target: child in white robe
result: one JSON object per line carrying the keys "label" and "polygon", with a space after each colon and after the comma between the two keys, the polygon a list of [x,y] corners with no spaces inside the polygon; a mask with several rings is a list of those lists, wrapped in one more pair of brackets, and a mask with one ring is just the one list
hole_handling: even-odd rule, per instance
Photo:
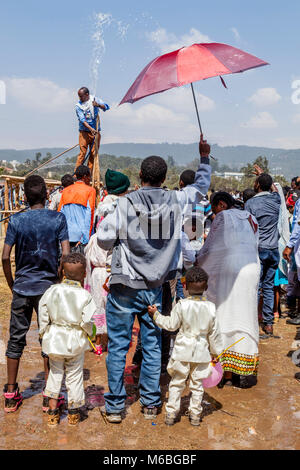
{"label": "child in white robe", "polygon": [[96,310],[96,306],[91,296],[83,287],[86,270],[86,263],[84,255],[77,253],[72,253],[63,257],[62,263],[64,278],[62,283],[51,286],[42,297],[39,304],[39,332],[42,339],[42,348],[49,357],[50,365],[50,371],[44,394],[49,397],[48,426],[58,425],[60,418],[60,411],[57,405],[64,373],[66,373],[66,386],[68,394],[68,423],[75,426],[80,420],[79,408],[85,404],[85,399],[83,383],[83,368],[85,351],[90,349],[88,337],[93,335],[93,325],[91,319]]}
{"label": "child in white robe", "polygon": [[186,272],[186,285],[190,296],[185,299],[180,300],[173,309],[170,316],[163,316],[157,310],[156,306],[148,306],[148,312],[157,326],[170,331],[175,331],[179,328],[172,354],[167,369],[171,379],[169,386],[169,397],[166,406],[166,417],[165,422],[168,426],[174,424],[180,409],[181,394],[186,386],[186,380],[190,378],[189,387],[192,393],[189,408],[189,415],[190,423],[195,426],[199,426],[202,409],[201,403],[204,391],[202,384],[202,379],[209,377],[212,371],[211,356],[217,356],[223,352],[223,345],[221,335],[215,313],[215,305],[204,298],[203,294],[207,287],[208,276],[201,267],[193,267]]}

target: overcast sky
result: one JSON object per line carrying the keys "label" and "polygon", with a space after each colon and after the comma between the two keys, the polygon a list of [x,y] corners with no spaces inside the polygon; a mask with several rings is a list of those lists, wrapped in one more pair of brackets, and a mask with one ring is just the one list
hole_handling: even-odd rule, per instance
{"label": "overcast sky", "polygon": [[[1,8],[0,21],[0,79],[6,88],[6,104],[0,104],[0,148],[26,148],[72,146],[78,141],[78,127],[75,113],[76,91],[81,86],[87,86],[111,106],[111,110],[102,114],[102,143],[121,142],[195,142],[199,135],[190,87],[184,87],[146,98],[133,105],[117,105],[139,73],[150,60],[163,53],[199,42],[220,42],[230,44],[257,56],[272,65],[241,74],[226,76],[227,91],[218,78],[197,82],[195,86],[204,131],[209,141],[223,145],[235,145],[240,144],[288,148],[300,148],[300,104],[293,103],[292,96],[295,92],[292,88],[300,78],[299,39],[300,3],[290,0],[284,2],[272,0],[244,2],[232,0],[210,2],[199,0],[169,0],[151,2],[143,0],[129,0],[125,2],[118,0],[81,2],[77,0],[44,2],[28,0],[24,2],[8,2]],[[0,84],[0,102],[4,98]],[[97,22],[104,21],[103,31]],[[95,62],[102,55],[100,63]]]}

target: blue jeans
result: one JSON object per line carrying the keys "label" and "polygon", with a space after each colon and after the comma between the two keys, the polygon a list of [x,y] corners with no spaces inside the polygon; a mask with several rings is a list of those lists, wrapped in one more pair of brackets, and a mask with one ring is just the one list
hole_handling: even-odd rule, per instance
{"label": "blue jeans", "polygon": [[178,279],[176,285],[176,301],[179,297],[179,299],[184,299],[185,297],[183,287],[181,280],[182,279]]}
{"label": "blue jeans", "polygon": [[111,286],[107,299],[106,314],[108,337],[108,352],[106,363],[108,378],[109,392],[105,394],[106,408],[107,413],[119,413],[125,408],[126,393],[124,385],[124,373],[126,361],[126,355],[129,349],[135,317],[137,314],[140,325],[140,330],[143,353],[143,358],[141,366],[139,383],[140,391],[140,401],[143,406],[161,406],[160,380],[161,366],[161,330],[154,324],[147,311],[148,305],[156,304],[159,310],[161,309],[162,288],[140,290],[130,288],[120,284]]}
{"label": "blue jeans", "polygon": [[259,298],[260,296],[260,290],[262,290],[263,298],[263,310],[262,308],[263,323],[266,325],[273,325],[274,321],[274,315],[273,311],[274,305],[274,282],[275,274],[279,264],[280,258],[278,249],[259,249],[259,255],[261,266],[261,271],[259,289]]}

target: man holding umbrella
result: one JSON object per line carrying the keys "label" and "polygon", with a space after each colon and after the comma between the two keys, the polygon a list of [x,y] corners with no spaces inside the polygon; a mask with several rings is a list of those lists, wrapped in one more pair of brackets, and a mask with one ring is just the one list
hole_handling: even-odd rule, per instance
{"label": "man holding umbrella", "polygon": [[166,191],[162,188],[167,172],[167,164],[161,157],[151,156],[142,161],[140,175],[142,188],[120,199],[115,209],[104,218],[100,225],[97,233],[99,246],[105,250],[113,249],[111,268],[110,289],[107,299],[106,313],[108,332],[108,355],[106,360],[109,388],[109,392],[105,394],[107,420],[112,423],[120,423],[125,405],[126,393],[123,382],[126,357],[129,348],[135,316],[139,319],[143,352],[140,376],[140,401],[145,419],[155,419],[161,404],[160,382],[161,362],[161,330],[153,324],[147,312],[148,305],[156,304],[159,310],[161,304],[163,283],[181,276],[182,268],[182,257],[181,236],[183,215],[189,207],[194,207],[207,192],[210,185],[211,169],[209,163],[210,147],[201,135],[200,147],[201,162],[195,176],[194,184],[190,185],[179,191]]}

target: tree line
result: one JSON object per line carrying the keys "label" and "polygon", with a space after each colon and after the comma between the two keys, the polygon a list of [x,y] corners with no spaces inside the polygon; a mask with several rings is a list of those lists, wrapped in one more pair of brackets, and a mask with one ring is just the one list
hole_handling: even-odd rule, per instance
{"label": "tree line", "polygon": [[[253,174],[253,165],[258,164],[266,173],[270,173],[268,158],[260,156],[254,161],[249,163],[239,170],[220,163],[216,160],[211,160],[211,164],[213,173],[211,187],[216,191],[220,190],[229,191],[241,191],[249,187],[253,187],[255,177]],[[142,158],[138,158],[127,156],[118,156],[106,154],[100,154],[100,170],[103,180],[106,170],[109,168],[113,170],[121,171],[129,177],[132,186],[140,183],[139,174]],[[73,174],[77,156],[66,157],[60,162],[56,161],[40,169],[37,173],[46,178],[48,178],[60,180],[61,176],[67,173]],[[172,189],[178,187],[179,179],[180,174],[187,168],[197,170],[199,163],[199,159],[196,159],[186,165],[178,165],[172,156],[170,155],[165,159],[168,165],[167,178],[165,184],[168,188]],[[27,158],[24,163],[20,164],[12,174],[16,176],[24,176],[52,158],[52,154],[49,151],[44,158],[40,152],[37,152],[34,159]],[[238,172],[243,173],[242,179],[238,180],[234,178],[225,178],[215,175],[215,172],[221,173],[228,172]],[[274,179],[284,187],[290,183],[282,176],[274,176]],[[0,175],[4,172],[4,166],[0,163]],[[9,163],[4,165],[8,167]]]}

